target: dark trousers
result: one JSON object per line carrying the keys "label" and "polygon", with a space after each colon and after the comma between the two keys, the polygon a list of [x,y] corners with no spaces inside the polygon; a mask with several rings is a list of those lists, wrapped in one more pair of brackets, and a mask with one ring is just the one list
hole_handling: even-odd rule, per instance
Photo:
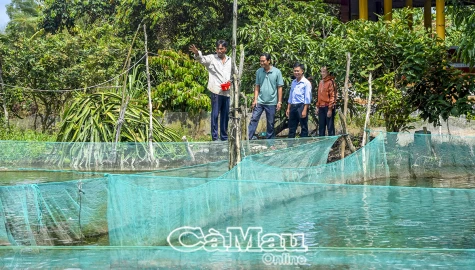
{"label": "dark trousers", "polygon": [[327,118],[328,106],[325,107],[319,107],[318,113],[319,123],[319,136],[325,136],[326,131],[328,128],[328,136],[334,136],[335,134],[334,120],[336,111],[332,109],[332,116]]}
{"label": "dark trousers", "polygon": [[251,139],[253,137],[258,125],[258,123],[263,112],[264,110],[266,114],[267,129],[266,127],[267,136],[267,139],[271,139],[275,136],[274,133],[274,122],[276,110],[277,105],[267,105],[257,104],[254,109],[253,112],[248,129],[248,138]]}
{"label": "dark trousers", "polygon": [[301,118],[301,114],[303,110],[304,106],[304,104],[291,104],[289,115],[289,123],[288,121],[289,131],[288,138],[295,138],[297,126],[300,123],[301,130],[300,137],[308,137],[308,113],[305,118]]}
{"label": "dark trousers", "polygon": [[229,113],[230,98],[225,96],[219,95],[212,93],[211,96],[212,109],[211,116],[211,132],[212,140],[214,141],[218,140],[218,114],[220,117],[219,125],[220,127],[220,139],[225,142],[228,138],[227,129],[228,129]]}

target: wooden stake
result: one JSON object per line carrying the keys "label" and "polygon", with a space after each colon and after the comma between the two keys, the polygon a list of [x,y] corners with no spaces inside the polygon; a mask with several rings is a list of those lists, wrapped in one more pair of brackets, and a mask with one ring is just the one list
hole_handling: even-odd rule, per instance
{"label": "wooden stake", "polygon": [[0,97],[2,101],[2,106],[3,106],[5,122],[4,124],[6,129],[10,128],[9,127],[9,117],[7,108],[6,103],[6,91],[4,91],[3,79],[2,75],[3,75],[2,63],[3,59],[1,53],[0,56]]}
{"label": "wooden stake", "polygon": [[[232,67],[233,87],[231,90],[231,95],[233,98],[233,115],[231,118],[228,135],[230,135],[228,144],[229,146],[229,162],[228,167],[230,169],[237,165],[241,160],[241,131],[239,111],[239,103],[240,71],[236,67],[236,55],[237,33],[237,0],[233,0],[233,20],[232,55]],[[243,48],[241,54],[241,60],[243,57]],[[244,64],[240,64],[240,68],[241,66]]]}
{"label": "wooden stake", "polygon": [[149,132],[148,137],[150,156],[150,162],[154,161],[153,137],[153,117],[152,110],[151,89],[150,74],[149,69],[148,56],[147,39],[146,26],[144,23],[143,29],[144,27],[145,47],[145,55],[146,55],[145,59],[146,65],[147,87],[148,100],[149,110]]}
{"label": "wooden stake", "polygon": [[[126,95],[126,91],[128,75],[128,71],[124,75],[122,94],[121,109],[119,113],[119,117],[116,126],[116,133],[114,146],[113,151],[113,157],[114,161],[112,162],[116,163],[117,159],[117,144],[119,140],[122,126],[123,125],[124,117],[130,98],[130,96]],[[130,57],[135,40],[140,29],[140,24],[139,24],[136,31],[131,44],[123,67],[123,71],[129,70],[130,66]]]}
{"label": "wooden stake", "polygon": [[369,118],[371,106],[372,90],[372,74],[370,71],[369,76],[369,81],[368,79],[369,85],[369,96],[367,105],[367,109],[364,127],[363,134],[362,143],[362,147],[365,146],[366,142],[366,136],[367,138],[366,130],[368,126],[370,121],[370,116]]}
{"label": "wooden stake", "polygon": [[347,144],[352,154],[356,149],[353,144],[347,130],[347,124],[346,120],[348,108],[348,99],[349,85],[349,81],[350,67],[351,57],[350,53],[347,53],[347,57],[346,73],[343,92],[344,103],[343,112],[341,115],[340,120],[342,125],[342,129],[344,134],[344,140],[342,141],[340,153],[341,158],[344,158],[345,155],[344,152]]}

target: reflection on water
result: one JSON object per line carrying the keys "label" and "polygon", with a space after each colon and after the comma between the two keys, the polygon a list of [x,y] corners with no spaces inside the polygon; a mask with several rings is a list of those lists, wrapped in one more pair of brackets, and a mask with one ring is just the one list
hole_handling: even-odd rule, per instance
{"label": "reflection on water", "polygon": [[369,185],[382,185],[410,187],[415,187],[438,188],[450,188],[471,189],[475,189],[475,176],[471,175],[472,176],[465,176],[449,178],[438,178],[434,177],[418,178],[400,178],[380,179],[366,182]]}
{"label": "reflection on water", "polygon": [[67,171],[39,171],[0,171],[0,186],[8,186],[28,184],[34,184],[50,182],[60,182],[83,179],[98,178],[102,177],[105,173],[93,173],[91,172],[83,173]]}
{"label": "reflection on water", "polygon": [[244,218],[237,221],[231,221],[226,226],[262,227],[265,233],[304,233],[306,238],[306,244],[311,247],[394,248],[431,248],[454,249],[475,249],[475,190],[419,188],[383,187],[375,186],[338,186],[333,191],[321,192],[279,205],[256,213],[250,213]]}
{"label": "reflection on water", "polygon": [[[306,263],[300,266],[288,265],[266,265],[263,261],[263,252],[240,252],[236,253],[224,252],[206,252],[202,250],[188,253],[179,252],[167,247],[114,247],[108,248],[87,246],[70,249],[59,249],[47,247],[24,249],[0,249],[0,258],[4,258],[2,266],[8,269],[125,269],[445,269],[472,269],[475,262],[475,255],[474,251],[448,250],[444,251],[438,250],[409,250],[387,249],[311,249],[302,255],[306,257]],[[273,253],[276,257],[280,253]]]}
{"label": "reflection on water", "polygon": [[111,174],[117,173],[124,174],[137,174],[142,172],[140,171],[111,171],[89,172],[63,171],[56,171],[36,170],[32,171],[28,170],[23,171],[4,171],[0,170],[0,186],[8,186],[30,184],[48,183],[55,182],[61,182],[86,179],[101,178],[106,174],[110,173]]}

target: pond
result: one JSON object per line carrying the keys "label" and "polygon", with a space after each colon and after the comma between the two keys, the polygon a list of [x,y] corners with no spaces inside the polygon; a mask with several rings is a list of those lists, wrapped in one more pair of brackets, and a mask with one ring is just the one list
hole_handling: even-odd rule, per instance
{"label": "pond", "polygon": [[82,173],[70,171],[53,171],[33,170],[35,171],[28,170],[23,171],[0,171],[0,186],[7,186],[20,185],[35,184],[51,182],[61,182],[74,180],[94,178],[98,178],[103,177],[104,173],[94,173],[92,172]]}
{"label": "pond", "polygon": [[[261,192],[275,195],[286,185],[299,198],[287,199],[257,208],[251,191],[239,204],[247,210],[233,218],[223,218],[201,227],[206,234],[211,228],[225,235],[228,227],[253,228],[262,227],[262,234],[303,234],[308,251],[300,253],[289,252],[290,256],[303,256],[305,260],[304,268],[362,268],[425,269],[429,266],[435,269],[447,269],[455,266],[459,269],[469,269],[475,262],[475,193],[473,178],[444,180],[443,179],[390,179],[383,181],[374,181],[368,185],[338,185],[295,183],[269,183],[251,184]],[[265,268],[270,257],[262,256],[282,256],[283,252],[207,252],[202,249],[187,254],[174,250],[168,244],[152,246],[143,245],[118,247],[109,245],[109,234],[95,237],[91,237],[60,247],[0,248],[0,253],[5,266],[25,266],[50,268],[59,267],[100,268],[128,268],[187,267],[196,269]],[[128,219],[127,212],[122,212],[123,220]],[[148,211],[150,218],[154,215],[153,211]],[[147,237],[154,238],[152,230]],[[123,200],[131,199],[124,195]]]}
{"label": "pond", "polygon": [[[473,140],[469,138],[434,137],[416,141],[413,136],[399,135],[397,140],[389,134],[384,138],[378,136],[363,149],[335,163],[325,164],[321,161],[331,144],[319,149],[317,145],[295,147],[250,156],[228,173],[226,160],[220,159],[184,167],[117,175],[100,173],[82,173],[59,171],[0,171],[2,204],[5,222],[0,222],[0,237],[5,244],[14,243],[24,246],[0,247],[0,265],[9,268],[113,268],[268,269],[294,267],[313,269],[449,269],[472,269],[475,264],[475,189]],[[206,248],[217,248],[216,235],[226,236],[243,245],[240,251],[227,250],[207,253]],[[184,227],[199,228],[200,235],[188,233],[179,237],[171,233]],[[252,239],[267,243],[267,250],[253,242],[244,242],[257,229],[260,233]],[[292,234],[298,241],[276,242],[268,239],[283,239]],[[229,230],[243,229],[243,234],[232,239]],[[183,247],[195,247],[194,252],[182,252]]]}

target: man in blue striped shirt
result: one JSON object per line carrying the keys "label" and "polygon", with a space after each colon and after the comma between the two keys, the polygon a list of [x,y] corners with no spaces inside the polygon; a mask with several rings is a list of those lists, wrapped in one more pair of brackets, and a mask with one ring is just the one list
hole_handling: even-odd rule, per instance
{"label": "man in blue striped shirt", "polygon": [[295,78],[292,82],[291,87],[286,114],[289,119],[288,125],[289,129],[288,138],[295,138],[297,126],[300,122],[301,130],[300,137],[308,137],[308,111],[312,98],[312,86],[309,80],[304,77],[305,68],[303,64],[297,63],[294,65],[293,72]]}

